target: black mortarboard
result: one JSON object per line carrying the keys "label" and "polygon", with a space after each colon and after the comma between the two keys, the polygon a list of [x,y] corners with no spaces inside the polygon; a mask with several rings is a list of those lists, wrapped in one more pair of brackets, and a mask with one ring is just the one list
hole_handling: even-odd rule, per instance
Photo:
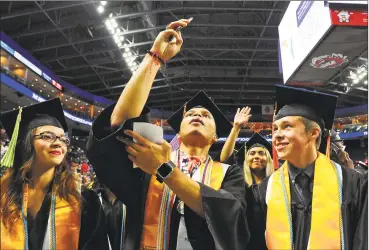
{"label": "black mortarboard", "polygon": [[[22,108],[21,120],[19,126],[19,139],[27,133],[31,129],[46,125],[51,125],[62,128],[66,131],[68,130],[67,125],[61,103],[59,98],[56,98],[46,101]],[[14,110],[2,113],[0,117],[0,120],[4,127],[6,131],[8,136],[12,136],[13,132],[16,122],[19,111],[19,109]]]}
{"label": "black mortarboard", "polygon": [[245,158],[245,146],[247,151],[255,147],[263,147],[268,150],[271,156],[272,156],[272,146],[270,142],[258,133],[254,133],[241,149],[236,153],[236,156],[239,162],[243,162]]}
{"label": "black mortarboard", "polygon": [[230,122],[223,114],[215,104],[209,97],[205,92],[201,91],[194,96],[183,106],[172,115],[167,121],[170,126],[178,133],[179,132],[184,113],[186,107],[186,112],[191,109],[195,107],[202,107],[208,110],[212,115],[215,121],[216,127],[216,132],[218,137],[227,137],[232,129],[232,125]]}
{"label": "black mortarboard", "polygon": [[50,125],[62,128],[66,131],[68,130],[67,125],[61,103],[59,97],[54,99],[50,100],[19,109],[3,113],[0,117],[0,120],[4,127],[8,135],[11,136],[11,139],[7,153],[3,158],[1,162],[1,166],[10,167],[13,165],[14,157],[15,153],[15,149],[17,142],[23,140],[25,135],[31,130],[41,126]]}
{"label": "black mortarboard", "polygon": [[278,120],[287,116],[300,116],[316,122],[318,123],[322,130],[322,142],[319,151],[325,154],[326,148],[326,140],[328,135],[328,131],[332,128],[334,119],[336,106],[338,97],[334,95],[318,92],[300,88],[295,88],[286,86],[276,85],[276,100],[277,104],[275,120]]}

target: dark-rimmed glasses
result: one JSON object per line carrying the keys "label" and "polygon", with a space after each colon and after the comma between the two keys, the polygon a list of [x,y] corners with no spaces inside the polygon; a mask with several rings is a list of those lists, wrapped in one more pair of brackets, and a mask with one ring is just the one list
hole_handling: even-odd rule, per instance
{"label": "dark-rimmed glasses", "polygon": [[68,137],[64,136],[57,136],[53,133],[48,131],[47,132],[43,132],[39,134],[32,136],[35,138],[41,139],[45,141],[50,143],[54,143],[57,139],[66,146],[69,146],[70,144],[70,139]]}

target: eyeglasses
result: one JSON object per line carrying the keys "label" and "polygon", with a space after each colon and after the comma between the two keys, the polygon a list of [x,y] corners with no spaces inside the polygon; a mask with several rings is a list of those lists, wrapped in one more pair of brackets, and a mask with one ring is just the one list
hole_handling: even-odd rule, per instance
{"label": "eyeglasses", "polygon": [[70,144],[70,139],[65,136],[56,136],[54,133],[50,132],[43,132],[39,134],[32,136],[35,138],[41,139],[45,141],[50,143],[54,143],[58,138],[60,142],[62,142],[65,146],[69,146]]}

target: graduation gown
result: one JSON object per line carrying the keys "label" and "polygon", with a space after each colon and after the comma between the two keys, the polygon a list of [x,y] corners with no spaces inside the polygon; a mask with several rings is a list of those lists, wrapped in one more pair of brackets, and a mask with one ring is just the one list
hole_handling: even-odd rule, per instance
{"label": "graduation gown", "polygon": [[[352,169],[341,167],[343,179],[343,200],[341,208],[345,243],[345,250],[355,250],[368,249],[368,210],[367,177]],[[253,207],[249,212],[248,216],[255,219],[250,219],[249,223],[251,234],[251,239],[247,249],[259,249],[257,250],[267,249],[265,238],[267,207],[266,201],[266,194],[269,176],[258,185],[252,185],[247,194],[251,196],[246,199],[251,202],[246,205]],[[306,249],[307,243],[309,238],[311,222],[311,203],[306,206],[291,183],[290,187],[291,193],[291,208],[293,224],[293,230],[295,250]]]}
{"label": "graduation gown", "polygon": [[[78,250],[109,250],[109,247],[107,239],[107,232],[105,228],[104,214],[98,196],[91,190],[86,189],[81,192],[83,204],[81,211],[81,224]],[[42,249],[43,242],[45,233],[46,233],[51,203],[51,188],[45,197],[40,209],[35,218],[28,216],[27,221],[29,237],[28,240],[29,246],[29,250],[38,250]]]}
{"label": "graduation gown", "polygon": [[120,250],[121,248],[121,240],[124,241],[122,237],[122,230],[123,208],[123,204],[117,199],[115,200],[113,204],[109,202],[103,191],[102,192],[102,204],[105,216],[105,221],[108,234],[111,247],[112,250]]}
{"label": "graduation gown", "polygon": [[[126,220],[126,227],[124,249],[131,250],[139,249],[145,212],[145,203],[151,176],[138,169],[132,168],[132,162],[122,155],[126,153],[124,144],[116,139],[116,135],[123,135],[122,128],[110,133],[110,117],[114,106],[110,106],[94,121],[87,145],[86,153],[101,183],[107,186],[127,207]],[[201,218],[185,205],[185,219],[188,237],[193,249],[203,250],[208,249],[230,249],[234,250],[245,249],[249,239],[249,232],[246,219],[245,184],[242,170],[236,166],[229,166],[219,191],[213,189],[200,183],[205,218]],[[171,222],[170,245],[169,249],[176,249],[179,218],[175,204],[173,208]]]}

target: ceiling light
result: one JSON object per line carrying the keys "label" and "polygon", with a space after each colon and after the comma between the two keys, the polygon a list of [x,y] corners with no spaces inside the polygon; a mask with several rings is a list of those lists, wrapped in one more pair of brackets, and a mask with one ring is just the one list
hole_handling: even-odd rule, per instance
{"label": "ceiling light", "polygon": [[123,41],[124,40],[124,36],[120,36],[120,41]]}
{"label": "ceiling light", "polygon": [[109,17],[111,18],[113,15],[113,13],[110,13]]}
{"label": "ceiling light", "polygon": [[115,30],[114,29],[110,29],[109,31],[112,36],[115,32]]}
{"label": "ceiling light", "polygon": [[355,73],[352,71],[350,71],[350,77],[353,78],[357,77],[356,73]]}
{"label": "ceiling light", "polygon": [[77,103],[74,104],[77,105]]}
{"label": "ceiling light", "polygon": [[122,45],[121,41],[120,43],[119,41],[117,44],[118,47],[121,47]]}
{"label": "ceiling light", "polygon": [[54,90],[51,91],[54,92]]}
{"label": "ceiling light", "polygon": [[42,90],[39,91],[42,93]]}
{"label": "ceiling light", "polygon": [[50,97],[50,95],[47,96]]}
{"label": "ceiling light", "polygon": [[125,51],[125,53],[123,53],[123,57],[126,57],[124,58],[128,57],[128,55]]}
{"label": "ceiling light", "polygon": [[128,66],[132,66],[132,62],[128,62]]}
{"label": "ceiling light", "polygon": [[127,46],[125,49],[125,52],[129,52],[130,50],[129,46],[128,48]]}
{"label": "ceiling light", "polygon": [[[112,26],[114,28],[120,29],[118,27],[118,26],[117,22],[115,20],[111,20]],[[119,29],[118,33],[120,31]]]}
{"label": "ceiling light", "polygon": [[108,18],[105,22],[106,27],[107,27],[109,30],[113,28],[110,20]]}
{"label": "ceiling light", "polygon": [[133,66],[137,66],[137,63],[135,62],[133,62]]}
{"label": "ceiling light", "polygon": [[97,9],[98,13],[100,13],[100,14],[104,12],[104,7],[102,6],[98,6]]}
{"label": "ceiling light", "polygon": [[33,87],[34,85],[35,84],[30,85]]}
{"label": "ceiling light", "polygon": [[78,102],[81,102],[79,99]]}
{"label": "ceiling light", "polygon": [[120,33],[121,32],[120,28],[117,28],[116,31],[116,33]]}
{"label": "ceiling light", "polygon": [[46,85],[43,86],[46,87]]}
{"label": "ceiling light", "polygon": [[35,79],[36,83],[38,80],[36,77]]}
{"label": "ceiling light", "polygon": [[364,80],[364,84],[367,85],[368,83],[367,79],[365,82]]}
{"label": "ceiling light", "polygon": [[72,99],[72,97],[69,98]]}
{"label": "ceiling light", "polygon": [[68,100],[69,99],[64,100],[67,102]]}
{"label": "ceiling light", "polygon": [[130,57],[133,55],[132,52],[128,52],[127,54],[129,58]]}
{"label": "ceiling light", "polygon": [[104,6],[107,4],[107,1],[100,1],[100,3],[103,7]]}
{"label": "ceiling light", "polygon": [[[359,83],[359,80],[358,79],[354,79],[353,82],[355,84]],[[346,86],[345,84],[344,86]]]}

